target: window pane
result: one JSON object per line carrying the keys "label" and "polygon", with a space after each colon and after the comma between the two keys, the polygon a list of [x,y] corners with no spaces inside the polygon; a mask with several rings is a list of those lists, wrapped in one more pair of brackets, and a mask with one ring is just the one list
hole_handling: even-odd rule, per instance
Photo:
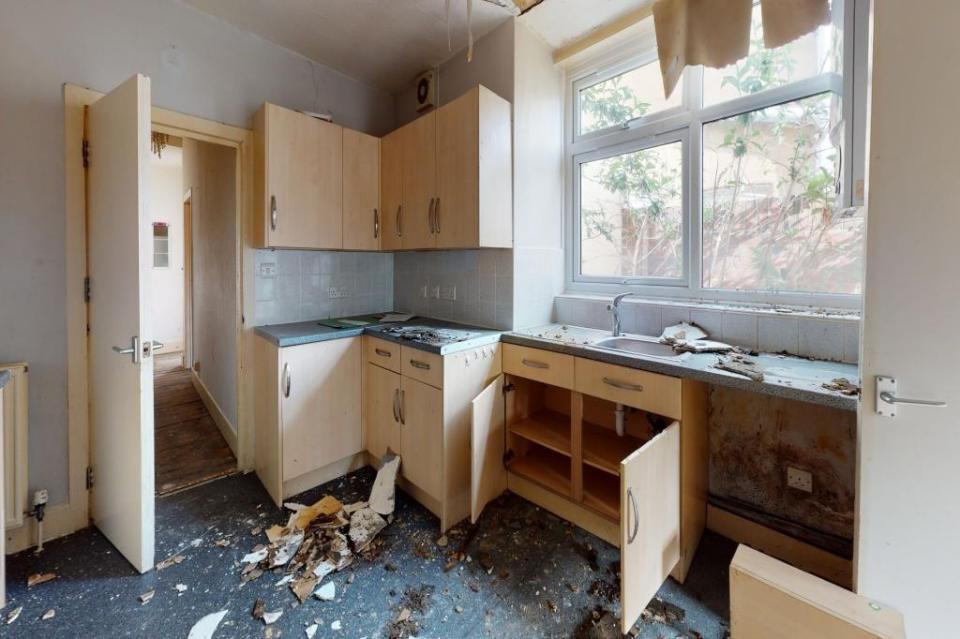
{"label": "window pane", "polygon": [[835,178],[839,154],[829,137],[831,93],[747,113],[703,126],[703,286],[707,288],[771,290],[828,293],[860,293],[861,287],[863,219],[860,215],[849,217],[836,207]]}
{"label": "window pane", "polygon": [[676,142],[594,161],[582,163],[580,176],[581,274],[591,276],[644,277],[678,278],[683,276],[682,143]]}
{"label": "window pane", "polygon": [[776,49],[765,49],[763,45],[763,34],[760,5],[756,5],[753,11],[750,55],[734,64],[721,69],[703,68],[703,99],[706,106],[777,87],[828,72],[840,71],[842,67],[841,34],[832,24],[822,26],[814,32]]}
{"label": "window pane", "polygon": [[680,105],[682,90],[678,87],[668,99],[663,96],[663,84],[659,67],[659,61],[655,61],[580,90],[580,104],[579,133],[583,134],[622,124],[636,118]]}

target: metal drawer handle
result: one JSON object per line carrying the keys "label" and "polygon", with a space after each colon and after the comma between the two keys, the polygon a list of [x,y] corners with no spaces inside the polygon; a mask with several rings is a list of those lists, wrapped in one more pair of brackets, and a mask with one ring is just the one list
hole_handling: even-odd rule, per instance
{"label": "metal drawer handle", "polygon": [[291,368],[289,363],[285,363],[283,370],[283,379],[284,397],[289,398],[291,390]]}
{"label": "metal drawer handle", "polygon": [[374,222],[374,231],[373,235],[375,239],[379,237],[380,227],[380,222],[378,209],[374,208],[373,210]]}
{"label": "metal drawer handle", "polygon": [[393,407],[393,416],[396,423],[400,421],[398,404],[399,400],[399,388],[394,390],[393,404],[392,409]]}
{"label": "metal drawer handle", "polygon": [[398,409],[400,421],[401,425],[405,425],[405,413],[404,409],[405,391],[401,389],[399,391],[399,409]]}
{"label": "metal drawer handle", "polygon": [[437,197],[434,209],[435,231],[438,235],[441,231],[440,216],[440,199],[441,198]]}
{"label": "metal drawer handle", "polygon": [[402,219],[402,204],[398,205],[396,215],[396,236],[401,238],[402,234],[402,225],[401,227]]}
{"label": "metal drawer handle", "polygon": [[387,357],[392,357],[392,353],[389,351],[384,350],[379,348],[375,348],[375,353],[380,356]]}
{"label": "metal drawer handle", "polygon": [[412,359],[408,360],[412,366],[419,369],[426,370],[430,370],[431,367],[430,364],[420,361]]}
{"label": "metal drawer handle", "polygon": [[620,389],[640,392],[643,391],[643,386],[639,384],[635,384],[623,382],[606,377],[602,378],[603,383]]}
{"label": "metal drawer handle", "polygon": [[271,195],[270,204],[270,218],[271,230],[276,231],[278,223],[278,218],[277,203],[275,195]]}
{"label": "metal drawer handle", "polygon": [[541,362],[536,360],[532,360],[524,358],[521,361],[522,364],[529,367],[540,369],[549,369],[550,367],[549,363]]}
{"label": "metal drawer handle", "polygon": [[430,202],[428,208],[428,224],[431,235],[436,232],[436,229],[434,215],[434,210],[435,198],[431,197]]}
{"label": "metal drawer handle", "polygon": [[627,507],[628,511],[628,518],[631,510],[633,515],[633,528],[632,532],[628,532],[628,544],[632,543],[636,537],[639,529],[639,515],[637,505],[631,488],[628,487],[627,493],[628,501]]}

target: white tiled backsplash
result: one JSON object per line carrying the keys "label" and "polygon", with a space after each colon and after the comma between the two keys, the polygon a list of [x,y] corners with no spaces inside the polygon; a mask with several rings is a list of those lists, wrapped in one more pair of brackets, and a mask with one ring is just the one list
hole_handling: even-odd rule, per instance
{"label": "white tiled backsplash", "polygon": [[[795,315],[786,315],[771,311],[752,311],[744,309],[729,309],[702,305],[640,301],[627,298],[622,303],[622,331],[658,337],[664,328],[682,321],[689,321],[703,328],[712,338],[746,348],[770,352],[785,352],[820,359],[853,363],[858,362],[859,334],[860,320],[852,315],[824,315],[799,312]],[[556,322],[609,330],[612,323],[611,314],[607,308],[610,298],[595,296],[564,295],[554,299],[554,318]]]}
{"label": "white tiled backsplash", "polygon": [[394,304],[397,310],[458,322],[505,329],[513,328],[513,252],[509,249],[479,249],[396,253],[394,265]]}
{"label": "white tiled backsplash", "polygon": [[256,292],[255,325],[274,324],[388,311],[393,309],[394,255],[386,253],[279,250],[256,250],[255,271],[255,288]]}

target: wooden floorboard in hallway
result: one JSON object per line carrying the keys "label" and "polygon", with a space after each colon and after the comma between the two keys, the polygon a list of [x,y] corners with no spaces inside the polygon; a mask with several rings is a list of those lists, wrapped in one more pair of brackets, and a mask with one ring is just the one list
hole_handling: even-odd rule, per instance
{"label": "wooden floorboard in hallway", "polygon": [[154,391],[155,435],[155,485],[157,494],[165,494],[236,472],[236,459],[192,383],[190,371],[181,367],[179,357],[158,356],[155,362]]}

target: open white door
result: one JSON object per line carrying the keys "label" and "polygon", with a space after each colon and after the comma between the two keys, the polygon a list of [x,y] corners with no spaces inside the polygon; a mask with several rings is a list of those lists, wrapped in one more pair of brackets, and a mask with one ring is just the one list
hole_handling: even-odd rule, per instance
{"label": "open white door", "polygon": [[150,320],[147,313],[151,249],[150,221],[148,215],[149,162],[151,127],[150,84],[148,78],[138,74],[89,107],[86,135],[89,144],[88,191],[88,254],[91,291],[89,306],[89,355],[91,450],[94,484],[91,499],[91,514],[94,523],[139,572],[147,572],[154,564],[154,505],[153,364]]}
{"label": "open white door", "polygon": [[[863,389],[859,427],[856,547],[856,591],[903,612],[908,637],[956,637],[957,576],[960,571],[960,391],[958,379],[960,313],[958,243],[960,231],[957,196],[960,84],[943,80],[943,71],[960,67],[956,25],[960,23],[960,3],[944,0],[928,3],[918,12],[917,4],[898,0],[874,0],[866,264],[861,372]],[[892,377],[897,386],[878,402],[877,377]],[[905,400],[944,402],[945,406],[914,404]]]}

